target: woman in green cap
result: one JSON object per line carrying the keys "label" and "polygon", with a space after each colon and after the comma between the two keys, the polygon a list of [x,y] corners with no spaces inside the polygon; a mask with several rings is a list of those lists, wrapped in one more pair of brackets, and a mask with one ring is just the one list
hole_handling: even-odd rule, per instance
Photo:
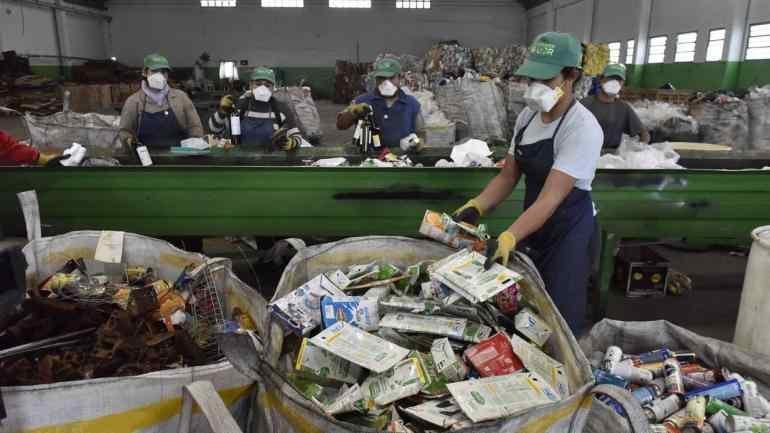
{"label": "woman in green cap", "polygon": [[166,149],[173,146],[180,146],[180,141],[187,138],[204,136],[200,118],[192,102],[186,93],[180,90],[171,88],[167,83],[170,67],[168,60],[160,54],[151,54],[145,57],[141,89],[127,99],[121,112],[120,127],[120,136],[123,143],[132,150],[138,142],[152,149]]}
{"label": "woman in green cap", "polygon": [[[229,125],[232,129],[232,115],[237,117],[241,133],[241,147],[255,149],[259,148],[266,149],[279,148],[286,151],[292,150],[300,146],[304,141],[301,136],[292,112],[286,104],[274,98],[272,93],[275,85],[275,75],[273,70],[265,67],[256,67],[250,75],[250,90],[244,93],[237,101],[230,95],[225,95],[220,102],[219,110],[212,115],[209,120],[209,129],[216,134],[225,134]],[[230,117],[230,126],[226,121]]]}
{"label": "woman in green cap", "polygon": [[481,216],[491,211],[511,194],[523,174],[525,182],[524,212],[495,240],[489,241],[487,266],[497,259],[507,266],[509,254],[518,244],[532,258],[543,276],[548,292],[573,331],[578,334],[583,330],[587,301],[587,286],[591,260],[589,246],[594,230],[594,210],[590,192],[603,141],[602,129],[593,115],[574,98],[573,89],[582,74],[582,46],[573,35],[551,32],[540,35],[531,46],[525,62],[515,74],[528,78],[530,83],[524,96],[527,106],[518,117],[514,130],[514,138],[503,168],[481,193],[455,212],[456,220],[476,224]]}

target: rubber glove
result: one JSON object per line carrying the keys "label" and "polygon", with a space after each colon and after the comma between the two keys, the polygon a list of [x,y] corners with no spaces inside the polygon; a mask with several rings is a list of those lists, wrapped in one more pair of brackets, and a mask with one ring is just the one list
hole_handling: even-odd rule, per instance
{"label": "rubber glove", "polygon": [[349,106],[346,110],[354,116],[354,118],[359,119],[371,112],[372,108],[369,104],[363,103],[353,104]]}
{"label": "rubber glove", "polygon": [[288,136],[284,142],[281,146],[281,149],[285,151],[290,151],[295,149],[300,146],[299,145],[299,137],[297,136]]}
{"label": "rubber glove", "polygon": [[454,221],[459,222],[463,222],[468,223],[474,225],[478,225],[478,222],[481,216],[483,216],[483,212],[480,205],[475,198],[470,200],[466,204],[454,211],[452,215]]}
{"label": "rubber glove", "polygon": [[37,164],[41,166],[45,166],[53,159],[59,156],[58,154],[52,153],[40,153],[37,160]]}
{"label": "rubber glove", "polygon": [[516,238],[510,231],[504,231],[499,235],[497,239],[488,241],[486,251],[487,259],[484,265],[485,269],[488,269],[492,267],[493,263],[499,259],[501,264],[507,267],[510,255],[511,252],[515,249],[516,243]]}
{"label": "rubber glove", "polygon": [[226,95],[221,98],[219,105],[219,109],[220,113],[227,115],[231,114],[233,112],[235,103],[234,97],[230,95]]}
{"label": "rubber glove", "polygon": [[285,151],[289,151],[294,149],[299,146],[299,137],[295,135],[289,136],[287,134],[289,129],[285,128],[281,128],[275,132],[272,137],[272,144],[274,148],[279,148]]}

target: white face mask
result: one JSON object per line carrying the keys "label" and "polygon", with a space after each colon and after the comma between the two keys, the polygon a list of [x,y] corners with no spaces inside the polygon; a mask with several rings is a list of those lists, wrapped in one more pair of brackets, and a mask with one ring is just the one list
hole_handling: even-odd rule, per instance
{"label": "white face mask", "polygon": [[620,82],[616,80],[610,80],[606,82],[602,85],[603,91],[610,96],[617,96],[621,90],[622,86]]}
{"label": "white face mask", "polygon": [[147,78],[147,81],[150,88],[157,90],[162,90],[166,87],[167,81],[163,73],[159,72],[155,72],[150,74]]}
{"label": "white face mask", "polygon": [[523,97],[528,107],[534,111],[541,112],[550,112],[564,94],[561,88],[553,89],[542,83],[534,82],[529,85],[524,94]]}
{"label": "white face mask", "polygon": [[391,97],[395,95],[398,89],[398,87],[393,84],[390,80],[384,80],[378,87],[379,90],[382,96],[387,97]]}
{"label": "white face mask", "polygon": [[271,99],[272,93],[270,89],[267,86],[261,85],[251,90],[254,97],[257,101],[267,102]]}

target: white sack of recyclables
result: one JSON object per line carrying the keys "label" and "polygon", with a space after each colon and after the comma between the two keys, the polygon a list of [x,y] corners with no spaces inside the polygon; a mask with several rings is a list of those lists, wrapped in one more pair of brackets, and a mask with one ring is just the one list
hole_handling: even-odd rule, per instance
{"label": "white sack of recyclables", "polygon": [[677,164],[680,156],[669,142],[656,143],[648,145],[640,143],[638,140],[624,135],[623,141],[619,147],[617,154],[605,154],[600,157],[597,168],[608,169],[682,169],[685,168]]}
{"label": "white sack of recyclables", "polygon": [[210,145],[206,141],[201,138],[197,137],[193,137],[181,141],[180,143],[181,147],[199,150],[204,150],[209,149]]}
{"label": "white sack of recyclables", "polygon": [[486,142],[476,139],[469,139],[463,143],[454,146],[451,152],[450,157],[454,163],[454,167],[490,167],[494,166],[494,162],[489,158],[493,153],[489,148]]}

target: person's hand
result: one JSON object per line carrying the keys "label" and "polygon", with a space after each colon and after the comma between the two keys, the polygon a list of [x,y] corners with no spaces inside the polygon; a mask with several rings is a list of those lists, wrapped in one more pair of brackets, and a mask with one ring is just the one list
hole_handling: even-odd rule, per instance
{"label": "person's hand", "polygon": [[516,238],[510,231],[504,231],[499,235],[497,239],[488,241],[486,251],[487,259],[484,265],[485,270],[491,268],[494,263],[499,260],[502,265],[507,267],[510,255],[511,252],[515,249],[516,243]]}
{"label": "person's hand", "polygon": [[50,161],[59,156],[58,154],[52,153],[39,153],[39,155],[37,161],[37,165],[44,166],[46,166]]}
{"label": "person's hand", "polygon": [[471,199],[464,205],[453,212],[452,217],[454,221],[459,223],[463,222],[474,225],[478,225],[478,221],[483,214],[483,212],[480,205],[476,199]]}
{"label": "person's hand", "polygon": [[135,148],[137,141],[136,137],[133,135],[128,135],[123,140],[125,145],[128,149],[132,150]]}
{"label": "person's hand", "polygon": [[369,104],[363,103],[353,104],[348,107],[347,110],[349,112],[355,117],[353,118],[359,119],[371,112],[372,108]]}
{"label": "person's hand", "polygon": [[221,98],[219,105],[219,109],[220,113],[222,113],[226,115],[230,115],[234,110],[235,103],[235,99],[230,95],[226,95]]}
{"label": "person's hand", "polygon": [[274,148],[279,148],[285,151],[289,151],[294,149],[299,146],[299,137],[295,135],[289,136],[287,128],[281,128],[273,134],[272,139],[272,144]]}

